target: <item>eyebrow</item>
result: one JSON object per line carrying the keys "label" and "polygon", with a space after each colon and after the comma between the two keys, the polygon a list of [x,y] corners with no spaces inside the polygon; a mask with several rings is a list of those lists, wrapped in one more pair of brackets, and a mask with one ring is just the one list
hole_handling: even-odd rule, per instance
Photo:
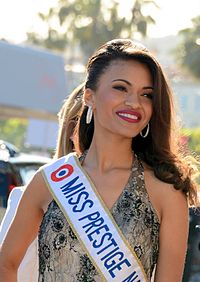
{"label": "eyebrow", "polygon": [[[111,80],[113,81],[111,82],[120,81],[124,82],[130,86],[132,86],[132,84],[128,81],[124,79],[113,79],[115,80]],[[151,86],[146,86],[142,88],[145,89],[153,89],[151,90],[155,89]]]}

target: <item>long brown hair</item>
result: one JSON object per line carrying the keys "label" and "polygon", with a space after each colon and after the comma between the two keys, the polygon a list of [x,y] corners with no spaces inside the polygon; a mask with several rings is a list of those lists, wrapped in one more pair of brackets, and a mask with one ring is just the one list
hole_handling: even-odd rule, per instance
{"label": "long brown hair", "polygon": [[[185,159],[180,150],[178,141],[179,137],[175,121],[176,117],[173,102],[173,95],[164,73],[159,63],[154,57],[143,45],[134,43],[133,41],[126,39],[116,39],[106,43],[98,49],[88,61],[85,88],[89,88],[95,91],[97,89],[100,76],[103,74],[113,61],[120,60],[136,60],[146,65],[150,70],[153,80],[154,93],[153,98],[153,113],[150,122],[150,131],[147,138],[143,138],[139,135],[133,138],[132,144],[132,148],[139,157],[152,168],[156,177],[161,180],[167,183],[173,184],[174,188],[178,190],[182,190],[188,197],[190,205],[195,205],[197,202],[197,185],[193,179],[194,170]],[[93,137],[94,127],[94,123],[93,118],[89,126],[86,122],[87,106],[83,106],[81,116],[77,126],[78,136],[78,141],[76,144],[76,149],[80,154],[89,148]]]}
{"label": "long brown hair", "polygon": [[77,87],[73,90],[73,91],[67,98],[64,102],[58,114],[59,126],[58,136],[55,154],[53,158],[59,158],[73,151],[74,147],[73,140],[72,136],[73,136],[77,121],[79,117],[80,111],[82,107],[82,99],[84,87],[84,82]]}

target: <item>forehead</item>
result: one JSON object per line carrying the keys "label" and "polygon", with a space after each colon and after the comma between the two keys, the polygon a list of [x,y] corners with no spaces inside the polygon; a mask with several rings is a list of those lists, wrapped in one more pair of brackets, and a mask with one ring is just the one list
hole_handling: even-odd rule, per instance
{"label": "forehead", "polygon": [[100,81],[102,79],[108,79],[113,77],[117,77],[121,78],[124,77],[128,78],[133,79],[133,77],[139,76],[141,78],[145,79],[152,80],[152,76],[149,68],[146,64],[141,62],[134,59],[128,60],[124,60],[118,59],[120,60],[115,60],[110,63],[109,65],[104,71],[100,77]]}

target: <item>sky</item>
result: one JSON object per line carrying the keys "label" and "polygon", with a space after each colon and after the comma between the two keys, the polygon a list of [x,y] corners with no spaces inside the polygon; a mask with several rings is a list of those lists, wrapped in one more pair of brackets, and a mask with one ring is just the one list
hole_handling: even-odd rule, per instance
{"label": "sky", "polygon": [[[20,43],[26,40],[26,32],[32,30],[36,31],[42,28],[39,21],[37,16],[38,12],[43,12],[48,11],[48,8],[56,4],[57,0],[0,0],[0,39],[4,38],[14,43]],[[155,0],[160,7],[160,9],[158,9],[151,7],[146,12],[150,13],[156,21],[156,25],[152,26],[148,29],[148,33],[150,37],[163,37],[169,35],[173,35],[177,34],[178,30],[186,28],[191,26],[191,18],[200,15],[200,0],[189,0],[191,1],[183,0]],[[121,9],[125,9],[134,0],[119,0],[121,3]],[[125,1],[127,5],[124,5]]]}

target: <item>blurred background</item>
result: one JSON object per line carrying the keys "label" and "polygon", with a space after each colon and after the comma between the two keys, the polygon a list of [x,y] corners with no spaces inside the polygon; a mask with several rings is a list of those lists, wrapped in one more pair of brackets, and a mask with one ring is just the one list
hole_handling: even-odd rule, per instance
{"label": "blurred background", "polygon": [[45,154],[51,153],[55,147],[57,132],[57,114],[63,101],[73,88],[84,80],[84,66],[88,58],[99,45],[114,38],[128,37],[142,42],[157,56],[169,78],[177,99],[177,110],[183,130],[183,143],[187,143],[192,150],[199,154],[200,150],[200,20],[200,0],[187,1],[159,0],[152,1],[146,0],[67,0],[30,0],[6,1],[0,0],[0,132],[0,139],[5,139],[17,146],[20,150],[41,152]]}
{"label": "blurred background", "polygon": [[[177,112],[182,130],[181,144],[190,149],[196,156],[200,156],[200,0],[185,1],[167,0],[67,0],[17,0],[0,0],[0,140],[0,160],[0,174],[13,170],[18,179],[9,185],[9,191],[16,186],[25,184],[37,168],[42,164],[47,162],[54,152],[58,128],[57,114],[64,100],[74,87],[84,80],[85,70],[84,66],[88,58],[98,46],[107,41],[116,38],[129,38],[140,41],[154,53],[164,68],[175,94],[177,103]],[[189,250],[184,280],[192,282],[200,281],[200,234],[195,227],[199,221],[199,217],[191,211],[191,224],[193,228],[190,235]],[[4,200],[1,205],[6,205]],[[3,186],[2,181],[0,192]],[[33,162],[33,153],[35,157]]]}

